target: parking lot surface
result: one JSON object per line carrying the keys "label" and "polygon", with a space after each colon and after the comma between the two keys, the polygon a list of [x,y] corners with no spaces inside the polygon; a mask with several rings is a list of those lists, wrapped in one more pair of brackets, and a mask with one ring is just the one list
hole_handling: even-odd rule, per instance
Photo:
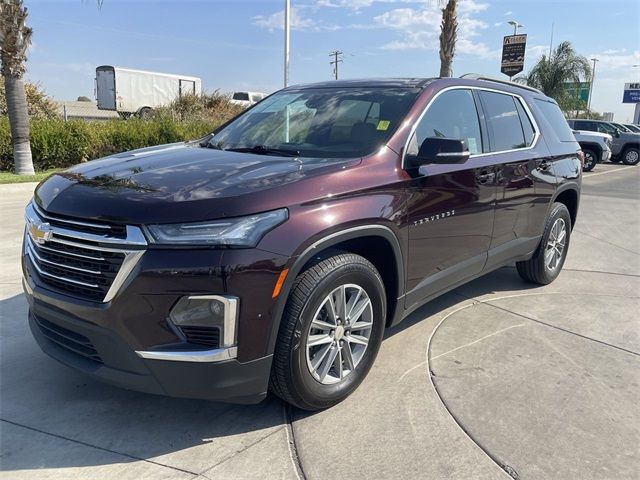
{"label": "parking lot surface", "polygon": [[96,382],[49,359],[37,347],[28,330],[25,301],[21,292],[19,263],[23,209],[35,185],[0,185],[0,402],[0,479],[92,479],[290,478],[327,479],[373,478],[494,479],[502,478],[635,479],[640,471],[640,252],[640,168],[605,163],[584,176],[581,206],[564,270],[555,283],[541,288],[524,283],[512,267],[504,268],[429,303],[388,333],[372,371],[354,395],[330,410],[312,414],[291,410],[273,397],[256,406],[238,406],[160,397],[126,391]]}

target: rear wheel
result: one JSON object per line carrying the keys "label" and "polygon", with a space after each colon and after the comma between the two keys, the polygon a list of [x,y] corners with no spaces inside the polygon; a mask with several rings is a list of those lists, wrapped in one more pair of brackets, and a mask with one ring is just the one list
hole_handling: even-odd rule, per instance
{"label": "rear wheel", "polygon": [[554,203],[546,223],[545,228],[540,244],[530,260],[515,263],[521,277],[529,282],[544,285],[551,283],[559,274],[563,266],[568,250],[571,231],[571,218],[567,207],[561,203]]}
{"label": "rear wheel", "polygon": [[630,166],[637,165],[640,161],[640,150],[635,147],[629,147],[624,150],[622,157],[622,162],[627,165],[632,165]]}
{"label": "rear wheel", "polygon": [[380,275],[371,263],[362,257],[354,254],[345,253],[332,256],[308,268],[296,279],[283,314],[276,346],[270,383],[271,391],[288,403],[305,410],[317,410],[330,407],[340,402],[353,392],[365,377],[374,362],[382,339],[385,322],[386,302],[384,286]]}
{"label": "rear wheel", "polygon": [[595,151],[587,148],[583,148],[584,162],[583,171],[589,172],[595,167],[599,160],[599,159]]}

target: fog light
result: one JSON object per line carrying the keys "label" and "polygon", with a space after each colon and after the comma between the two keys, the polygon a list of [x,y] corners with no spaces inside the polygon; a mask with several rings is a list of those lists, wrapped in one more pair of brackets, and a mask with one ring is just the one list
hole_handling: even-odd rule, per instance
{"label": "fog light", "polygon": [[[220,347],[225,348],[236,345],[238,299],[235,297],[216,295],[206,296],[186,296],[181,298],[170,312],[170,319],[177,327],[181,329],[189,341],[192,341],[191,336],[197,339],[206,335],[206,329],[219,329]],[[193,343],[209,343],[202,341],[196,341]],[[197,326],[199,329],[192,328]]]}

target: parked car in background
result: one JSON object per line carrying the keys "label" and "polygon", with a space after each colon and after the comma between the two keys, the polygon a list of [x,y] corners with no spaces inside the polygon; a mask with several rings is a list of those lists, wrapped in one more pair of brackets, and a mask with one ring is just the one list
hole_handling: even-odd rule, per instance
{"label": "parked car in background", "polygon": [[611,162],[617,162],[621,161],[627,165],[637,165],[640,161],[640,135],[629,132],[622,132],[611,123],[599,120],[583,119],[569,119],[568,122],[572,129],[597,132],[610,134],[612,137],[612,155]]}
{"label": "parked car in background", "polygon": [[631,133],[635,133],[635,132],[626,126],[626,125],[614,122],[610,122],[612,125],[620,131],[623,132]]}
{"label": "parked car in background", "polygon": [[624,126],[630,130],[635,133],[639,133],[640,135],[640,127],[639,125],[631,124],[624,124]]}
{"label": "parked car in background", "polygon": [[491,79],[436,78],[334,81],[284,88],[198,141],[152,147],[92,161],[55,173],[39,184],[27,209],[22,262],[30,328],[42,350],[60,362],[109,383],[156,394],[247,403],[264,400],[268,390],[299,409],[316,410],[336,405],[356,389],[372,367],[385,332],[426,302],[480,276],[515,262],[519,276],[532,284],[549,284],[557,278],[567,255],[580,201],[582,152],[557,103],[534,88]]}
{"label": "parked car in background", "polygon": [[581,147],[585,157],[583,171],[590,171],[599,163],[605,162],[610,160],[612,154],[611,150],[612,144],[612,136],[608,134],[588,131],[574,130],[574,135]]}
{"label": "parked car in background", "polygon": [[135,114],[144,117],[149,116],[154,108],[168,104],[184,94],[200,95],[202,91],[201,79],[197,77],[130,69],[111,66],[98,66],[96,70],[96,95],[98,109],[116,111],[124,117]]}
{"label": "parked car in background", "polygon": [[255,104],[263,99],[267,96],[265,93],[257,92],[234,92],[231,99],[231,103],[244,106],[246,108]]}

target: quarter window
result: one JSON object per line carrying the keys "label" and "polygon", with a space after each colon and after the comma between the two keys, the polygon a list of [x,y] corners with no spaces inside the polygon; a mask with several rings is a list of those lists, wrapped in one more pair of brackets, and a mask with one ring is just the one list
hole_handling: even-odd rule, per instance
{"label": "quarter window", "polygon": [[524,133],[525,145],[528,147],[532,145],[535,135],[535,131],[531,122],[530,118],[526,112],[520,100],[516,99],[515,100],[516,107],[519,115],[522,128]]}
{"label": "quarter window", "polygon": [[482,140],[478,116],[474,99],[470,90],[462,89],[457,89],[442,93],[432,103],[418,125],[415,132],[410,141],[407,152],[410,155],[417,155],[420,146],[426,138],[435,137],[465,140],[471,154],[482,153]]}
{"label": "quarter window", "polygon": [[528,146],[523,129],[516,104],[516,100],[510,95],[484,91],[480,91],[491,145],[491,151],[496,152],[521,148]]}

